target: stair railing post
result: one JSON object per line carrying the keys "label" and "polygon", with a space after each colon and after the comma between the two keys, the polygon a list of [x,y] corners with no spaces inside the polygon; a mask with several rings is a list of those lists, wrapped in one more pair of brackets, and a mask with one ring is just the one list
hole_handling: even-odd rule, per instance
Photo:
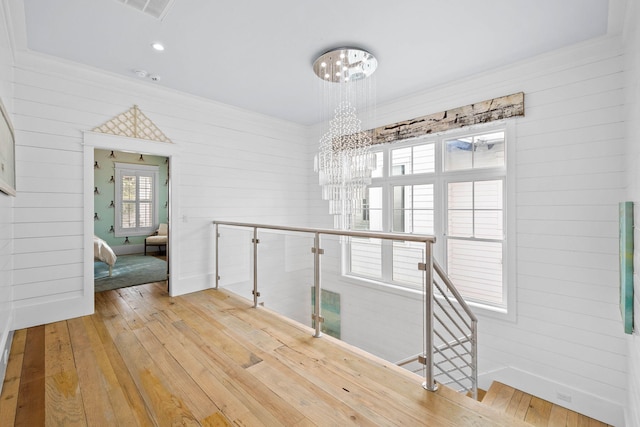
{"label": "stair railing post", "polygon": [[425,264],[421,267],[425,272],[424,276],[425,282],[425,297],[424,301],[425,305],[425,358],[426,362],[425,367],[425,382],[422,386],[427,390],[432,391],[436,391],[438,387],[435,381],[434,374],[434,327],[433,304],[433,282],[434,278],[433,271],[433,265],[432,242],[425,242]]}
{"label": "stair railing post", "polygon": [[321,330],[321,324],[322,320],[321,313],[321,265],[320,256],[323,252],[320,246],[320,234],[316,231],[314,238],[314,246],[312,250],[314,254],[314,305],[313,309],[314,311],[313,316],[315,327],[314,337],[319,337],[322,335]]}
{"label": "stair railing post", "polygon": [[258,245],[259,241],[258,236],[257,227],[253,227],[253,237],[252,241],[253,245],[253,297],[254,304],[253,306],[255,309],[258,305],[258,297],[261,295],[258,291]]}
{"label": "stair railing post", "polygon": [[219,289],[219,278],[220,280],[219,271],[219,236],[220,238],[219,231],[219,225],[216,223],[214,223],[215,243],[215,289]]}
{"label": "stair railing post", "polygon": [[478,342],[477,337],[477,320],[473,319],[471,325],[472,329],[471,332],[472,370],[472,395],[473,399],[478,400],[478,369],[477,346]]}

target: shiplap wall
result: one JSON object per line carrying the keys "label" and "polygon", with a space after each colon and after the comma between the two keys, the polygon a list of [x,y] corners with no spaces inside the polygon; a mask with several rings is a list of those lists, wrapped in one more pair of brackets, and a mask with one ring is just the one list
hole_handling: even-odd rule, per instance
{"label": "shiplap wall", "polygon": [[[517,64],[430,90],[378,107],[377,118],[380,126],[520,91],[525,91],[526,116],[515,120],[515,140],[510,148],[516,150],[515,180],[516,190],[515,210],[516,242],[512,242],[509,251],[515,255],[517,275],[513,289],[516,293],[515,320],[501,319],[480,314],[480,369],[483,387],[495,378],[554,402],[616,425],[623,425],[623,403],[626,399],[627,353],[618,306],[617,203],[624,198],[624,58],[620,38],[611,37],[584,43]],[[326,202],[321,201],[316,175],[312,174],[309,191],[316,196],[310,203],[311,223],[318,226],[330,225]],[[372,307],[389,305],[387,294],[381,291],[375,304],[368,298]],[[368,326],[383,323],[370,309]],[[558,399],[558,392],[571,396],[571,403]]]}
{"label": "shiplap wall", "polygon": [[625,47],[625,72],[626,100],[627,160],[626,168],[627,172],[627,195],[626,200],[634,201],[634,245],[635,249],[634,258],[634,334],[627,337],[628,349],[628,389],[626,419],[626,426],[640,426],[640,273],[640,233],[638,225],[640,224],[640,114],[640,29],[638,25],[640,21],[640,8],[636,1],[628,1],[624,35]]}
{"label": "shiplap wall", "polygon": [[[6,346],[10,344],[8,338],[11,330],[12,308],[12,286],[13,276],[12,272],[13,232],[13,206],[14,198],[0,192],[0,378],[3,378],[6,367],[2,354]],[[13,58],[9,40],[3,4],[0,4],[0,24],[5,24],[0,26],[0,98],[11,116],[13,109],[13,88],[11,83],[13,79]]]}
{"label": "shiplap wall", "polygon": [[[15,239],[14,298],[17,328],[64,318],[74,314],[73,303],[82,298],[83,289],[84,187],[94,185],[83,181],[83,132],[103,123],[135,104],[174,142],[177,153],[172,162],[180,172],[171,179],[178,183],[174,195],[174,221],[179,221],[180,231],[173,234],[180,270],[172,278],[174,294],[210,287],[214,269],[212,219],[290,224],[304,224],[307,216],[307,129],[301,126],[174,92],[128,79],[108,75],[33,54],[22,53],[17,61],[15,73],[15,124],[17,139],[18,177],[21,184],[21,195],[15,202]],[[155,143],[148,142],[151,152]]]}
{"label": "shiplap wall", "polygon": [[[516,386],[524,386],[539,396],[616,425],[623,423],[623,404],[626,394],[626,353],[618,303],[618,203],[623,197],[624,166],[623,87],[623,58],[618,38],[604,42],[596,42],[565,51],[552,63],[544,62],[524,75],[519,85],[526,94],[526,117],[517,123],[516,134],[517,308],[517,323],[510,324],[486,318],[479,327],[485,344],[480,347],[485,369],[509,367],[507,371],[497,373],[495,377],[508,379]],[[558,392],[571,397],[571,402],[558,399]]]}

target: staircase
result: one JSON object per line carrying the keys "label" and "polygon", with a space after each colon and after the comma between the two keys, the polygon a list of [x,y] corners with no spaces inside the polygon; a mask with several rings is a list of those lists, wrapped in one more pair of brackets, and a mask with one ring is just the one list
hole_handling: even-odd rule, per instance
{"label": "staircase", "polygon": [[[500,412],[526,422],[534,426],[565,427],[579,426],[600,427],[611,427],[606,424],[565,408],[539,398],[528,394],[499,382],[493,382],[489,389],[481,400],[485,404]],[[479,392],[479,396],[483,393]]]}

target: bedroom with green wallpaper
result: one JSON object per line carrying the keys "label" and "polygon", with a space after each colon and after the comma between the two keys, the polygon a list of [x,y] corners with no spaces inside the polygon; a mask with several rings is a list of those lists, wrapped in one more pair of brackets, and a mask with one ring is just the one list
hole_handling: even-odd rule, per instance
{"label": "bedroom with green wallpaper", "polygon": [[158,201],[157,206],[159,223],[168,223],[168,158],[143,154],[99,149],[95,149],[94,158],[94,234],[105,241],[118,255],[125,254],[142,253],[144,249],[144,240],[146,236],[130,236],[116,237],[114,230],[116,211],[115,205],[116,201],[116,178],[115,163],[124,163],[136,165],[158,166],[159,171],[158,190]]}

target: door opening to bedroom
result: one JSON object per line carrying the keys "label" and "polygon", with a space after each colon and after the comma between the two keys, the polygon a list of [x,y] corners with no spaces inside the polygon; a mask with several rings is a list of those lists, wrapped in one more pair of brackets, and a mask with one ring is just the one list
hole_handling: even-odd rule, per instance
{"label": "door opening to bedroom", "polygon": [[169,157],[104,149],[94,149],[94,156],[94,290],[98,292],[156,282],[165,282],[168,289],[169,271],[169,175]]}

